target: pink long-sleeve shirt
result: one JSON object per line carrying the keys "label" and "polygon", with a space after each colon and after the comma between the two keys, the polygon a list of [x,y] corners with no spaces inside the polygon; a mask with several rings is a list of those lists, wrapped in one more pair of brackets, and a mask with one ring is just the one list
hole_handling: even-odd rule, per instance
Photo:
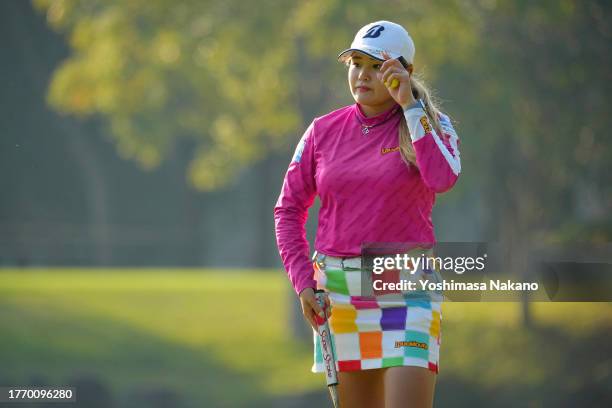
{"label": "pink long-sleeve shirt", "polygon": [[[297,295],[306,287],[316,288],[316,284],[305,227],[309,208],[318,194],[321,204],[314,247],[317,251],[330,256],[345,257],[360,256],[362,243],[394,243],[405,242],[436,243],[431,216],[436,194],[449,190],[455,183],[460,172],[459,140],[447,115],[441,114],[442,135],[437,135],[421,106],[402,111],[399,105],[373,117],[366,117],[357,103],[314,119],[301,138],[287,171],[274,211],[277,245],[285,268]],[[418,168],[413,165],[407,166],[401,157],[398,145],[398,128],[401,120],[406,120],[415,151]],[[362,125],[372,126],[365,136],[362,131]]]}

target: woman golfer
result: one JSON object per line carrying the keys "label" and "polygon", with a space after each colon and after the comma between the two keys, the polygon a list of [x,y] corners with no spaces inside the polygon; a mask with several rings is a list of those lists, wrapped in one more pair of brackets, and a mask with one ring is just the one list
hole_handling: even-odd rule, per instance
{"label": "woman golfer", "polygon": [[[314,314],[322,313],[315,300],[314,289],[325,289],[332,313],[329,322],[338,373],[340,403],[341,407],[432,407],[440,344],[441,299],[437,297],[414,298],[408,295],[391,296],[387,293],[363,296],[361,261],[362,250],[369,243],[435,243],[431,214],[436,195],[452,188],[460,172],[459,141],[448,117],[438,110],[423,83],[412,76],[415,47],[407,31],[400,25],[387,21],[377,21],[359,29],[350,47],[339,54],[338,59],[347,65],[349,89],[356,103],[314,119],[301,138],[290,164],[274,211],[277,242],[282,260],[292,284],[300,299],[305,318],[316,329]],[[313,263],[305,231],[308,209],[318,194],[321,202]],[[323,372],[319,340],[314,332],[315,358],[312,372]],[[437,269],[421,268],[413,277],[440,279]],[[420,256],[422,249],[413,248],[405,252]]]}

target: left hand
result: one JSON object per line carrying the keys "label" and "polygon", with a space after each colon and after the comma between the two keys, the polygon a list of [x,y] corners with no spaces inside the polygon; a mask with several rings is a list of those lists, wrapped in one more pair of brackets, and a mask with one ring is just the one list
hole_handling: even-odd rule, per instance
{"label": "left hand", "polygon": [[[387,52],[383,52],[383,57],[385,60],[381,66],[380,71],[380,80],[385,83],[388,91],[395,101],[405,109],[407,107],[415,103],[416,101],[413,96],[410,81],[410,72],[396,59],[391,58]],[[399,86],[395,88],[390,88],[394,78],[399,81]]]}

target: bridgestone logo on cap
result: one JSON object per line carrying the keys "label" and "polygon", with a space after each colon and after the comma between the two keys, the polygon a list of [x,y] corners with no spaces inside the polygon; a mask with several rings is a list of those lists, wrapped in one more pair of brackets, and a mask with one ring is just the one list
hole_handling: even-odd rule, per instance
{"label": "bridgestone logo on cap", "polygon": [[382,31],[386,28],[385,27],[381,25],[375,25],[369,29],[363,37],[364,38],[376,38],[380,36]]}

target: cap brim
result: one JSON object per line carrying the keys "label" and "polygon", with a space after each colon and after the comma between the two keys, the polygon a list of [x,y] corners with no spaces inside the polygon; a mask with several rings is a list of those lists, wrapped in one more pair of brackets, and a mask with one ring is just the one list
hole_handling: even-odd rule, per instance
{"label": "cap brim", "polygon": [[[382,55],[383,50],[371,48],[348,48],[340,53],[338,56],[338,61],[345,62],[348,57],[350,57],[353,52],[357,52],[379,61],[383,61],[385,60]],[[387,51],[392,58],[398,58],[401,56],[398,54],[396,55],[395,53]]]}
{"label": "cap brim", "polygon": [[384,61],[385,60],[373,54],[360,49],[354,48],[350,48],[343,51],[339,54],[337,58],[339,62],[344,62],[351,56],[353,52],[358,52],[372,58],[380,61]]}

